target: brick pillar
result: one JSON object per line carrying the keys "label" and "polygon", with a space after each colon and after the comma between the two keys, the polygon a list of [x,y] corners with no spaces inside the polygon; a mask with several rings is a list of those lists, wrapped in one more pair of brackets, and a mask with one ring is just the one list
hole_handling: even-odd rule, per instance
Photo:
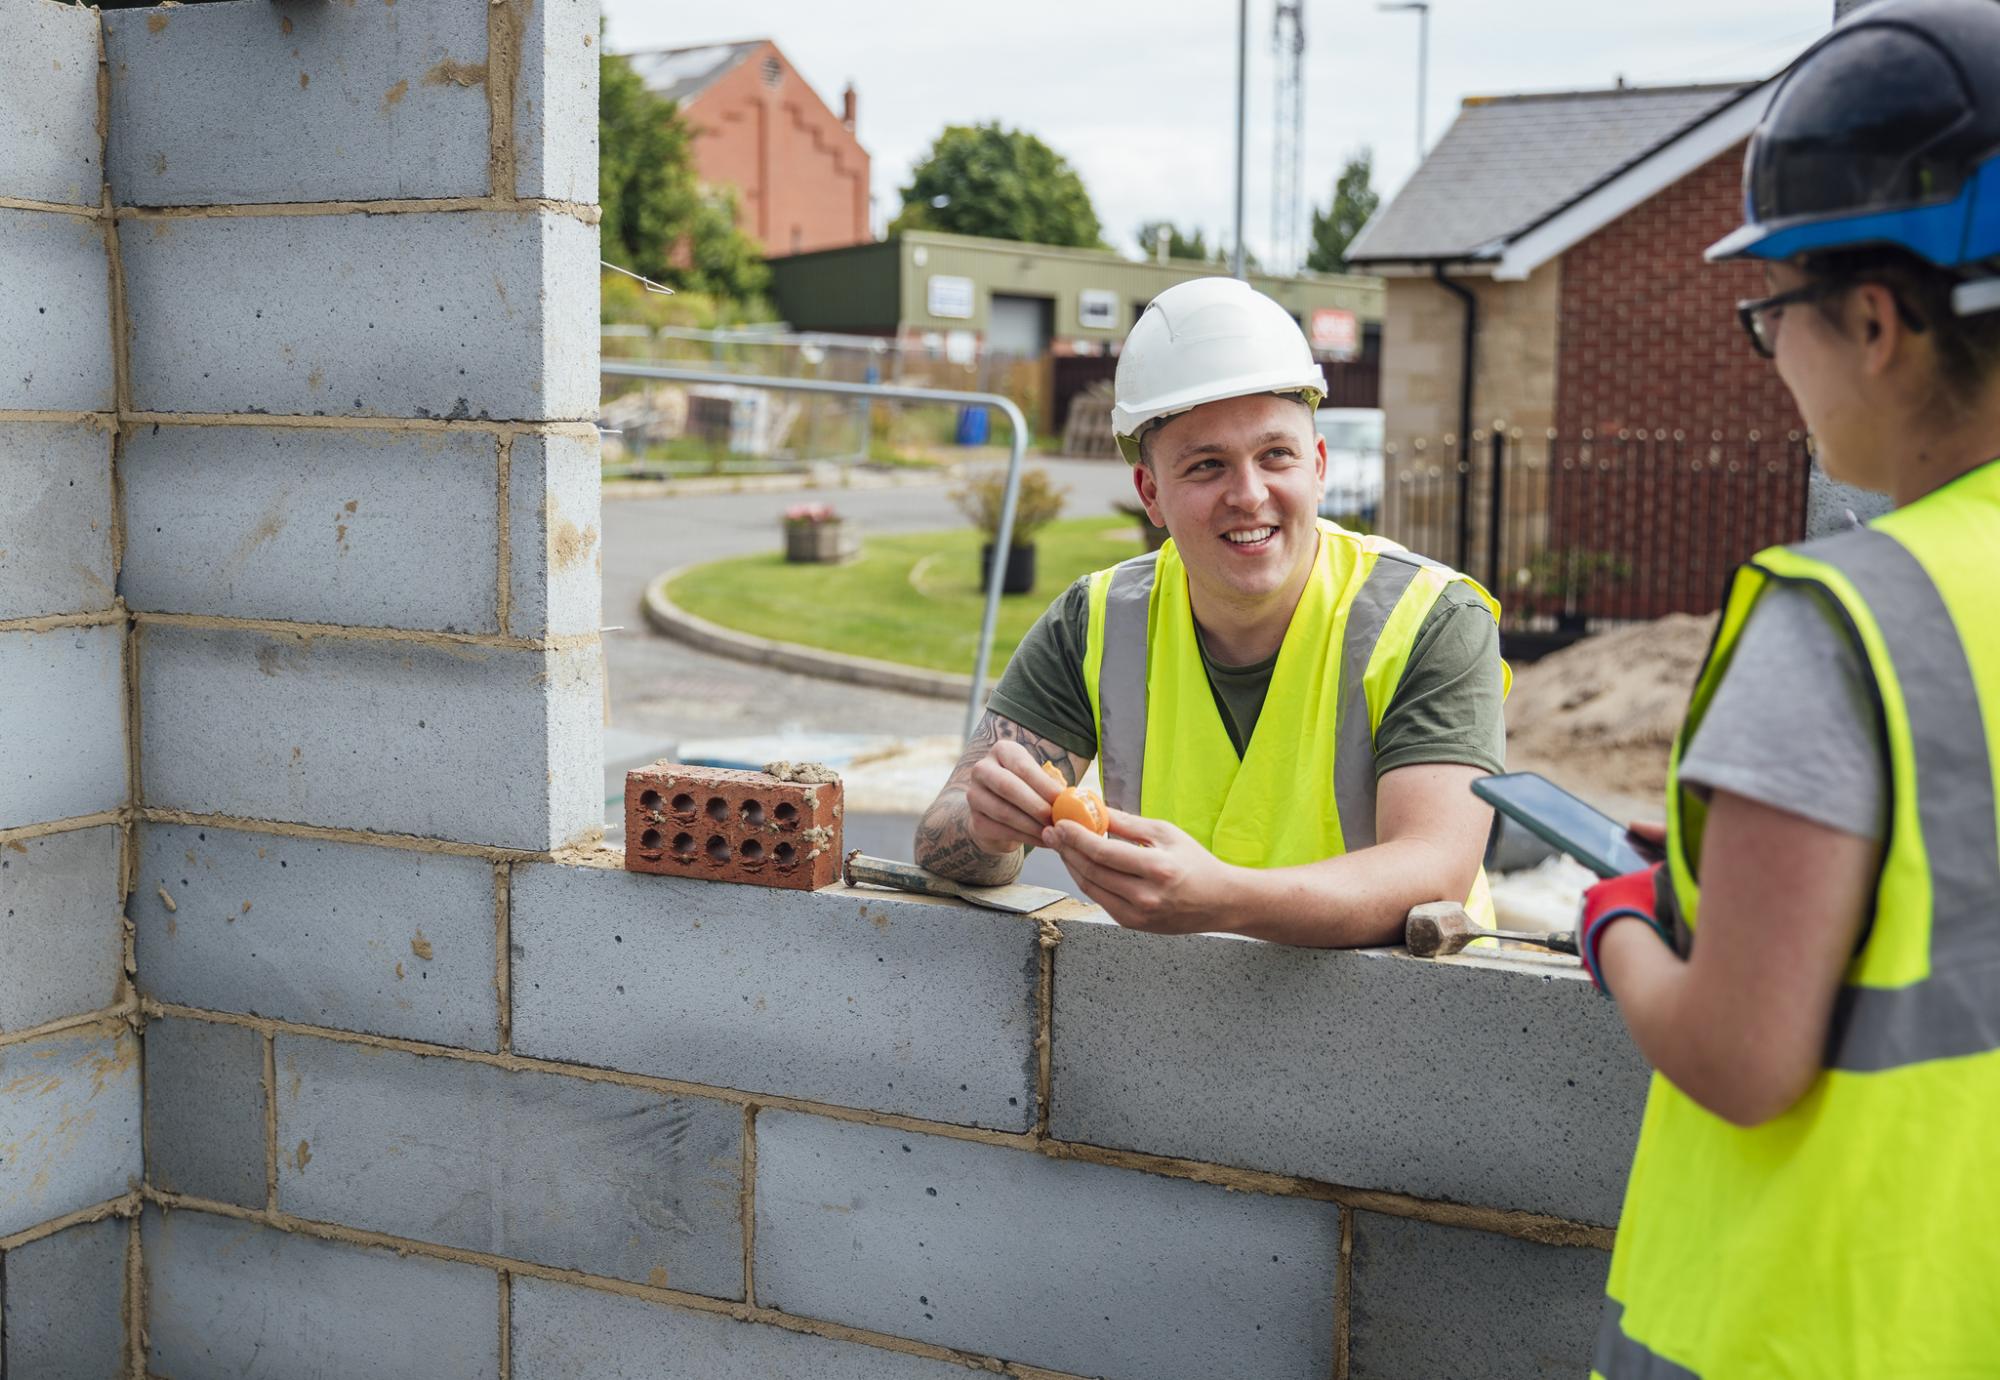
{"label": "brick pillar", "polygon": [[[597,9],[594,0],[430,0],[418,6],[221,3],[108,13],[45,0],[0,3],[0,463],[10,478],[0,513],[0,1313],[0,1372],[28,1374],[203,1373],[238,1340],[294,1353],[314,1329],[229,1305],[248,1277],[373,1335],[380,1262],[351,1252],[333,1263],[257,1224],[220,1223],[231,1244],[263,1262],[217,1280],[218,1316],[208,1317],[210,1275],[174,1264],[214,1211],[276,1212],[277,1021],[318,1020],[487,1052],[508,1046],[507,890],[512,864],[592,839],[601,825],[596,250]],[[417,1267],[386,1286],[413,1321],[369,1344],[461,1374],[433,1329],[478,1321],[467,1357],[502,1353],[493,1276]],[[209,1212],[142,1210],[142,1193]]]}
{"label": "brick pillar", "polygon": [[542,852],[590,837],[600,823],[595,164],[595,13],[592,5],[450,0],[416,7],[230,4],[108,13],[103,21],[111,75],[109,177],[117,214],[131,374],[122,471],[128,532],[119,589],[138,620],[140,798],[148,810]]}
{"label": "brick pillar", "polygon": [[112,239],[104,186],[96,12],[39,0],[0,0],[0,354],[0,773],[0,1317],[0,1371],[23,1374],[126,1374],[133,1334],[123,1321],[141,1167],[140,1081],[121,887],[128,818],[126,619],[116,595],[119,528],[113,466],[121,377],[115,353]]}

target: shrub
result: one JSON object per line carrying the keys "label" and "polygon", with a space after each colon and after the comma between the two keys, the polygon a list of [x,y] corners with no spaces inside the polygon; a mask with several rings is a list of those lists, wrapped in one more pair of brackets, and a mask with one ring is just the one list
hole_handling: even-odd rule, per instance
{"label": "shrub", "polygon": [[[1017,548],[1032,545],[1037,534],[1060,516],[1068,489],[1056,486],[1045,469],[1025,468],[1021,473],[1011,545]],[[989,543],[997,541],[1006,487],[1006,468],[992,466],[966,478],[950,495],[972,524],[985,534]]]}

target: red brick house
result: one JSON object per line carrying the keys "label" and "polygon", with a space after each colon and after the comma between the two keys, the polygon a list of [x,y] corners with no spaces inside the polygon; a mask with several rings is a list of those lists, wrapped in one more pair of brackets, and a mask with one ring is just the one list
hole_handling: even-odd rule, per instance
{"label": "red brick house", "polygon": [[736,189],[740,226],[768,255],[780,255],[843,247],[869,241],[869,156],[855,137],[856,93],[849,83],[838,115],[828,107],[770,39],[629,54],[631,65],[653,92],[679,103],[694,133],[692,151],[699,178],[709,185]]}
{"label": "red brick house", "polygon": [[[1742,151],[1773,89],[1769,82],[1472,98],[1412,179],[1362,230],[1349,256],[1355,268],[1386,278],[1381,396],[1392,446],[1384,514],[1411,539],[1500,583],[1526,588],[1537,554],[1588,549],[1601,571],[1623,566],[1616,580],[1600,577],[1588,611],[1627,616],[1712,608],[1726,570],[1759,545],[1802,533],[1805,465],[1796,410],[1771,365],[1753,355],[1734,315],[1737,300],[1764,294],[1761,272],[1747,264],[1706,265],[1702,251],[1742,221]],[[1464,486],[1470,516],[1461,529],[1456,493],[1398,510],[1398,466],[1406,473],[1447,471],[1456,490],[1456,437],[1475,436]],[[1490,428],[1507,422],[1500,522],[1493,525]]]}

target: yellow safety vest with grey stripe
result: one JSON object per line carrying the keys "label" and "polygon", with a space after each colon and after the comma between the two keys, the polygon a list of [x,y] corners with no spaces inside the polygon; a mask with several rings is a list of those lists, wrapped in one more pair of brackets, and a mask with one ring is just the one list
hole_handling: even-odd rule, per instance
{"label": "yellow safety vest with grey stripe", "polygon": [[1685,949],[1698,933],[1704,803],[1678,787],[1679,759],[1706,711],[1758,596],[1776,582],[1815,587],[1841,612],[1871,674],[1889,761],[1890,825],[1871,919],[1839,989],[1822,1071],[1796,1106],[1767,1124],[1744,1130],[1705,1111],[1663,1077],[1654,1075],[1617,1238],[1592,1372],[1605,1380],[1688,1380],[1692,1377],[1960,1377],[2000,1375],[2000,809],[1993,744],[2000,724],[2000,613],[1993,602],[2000,538],[2000,462],[1965,477],[1859,531],[1758,555],[1737,575],[1674,755],[1669,787],[1669,864],[1659,891]]}
{"label": "yellow safety vest with grey stripe", "polygon": [[[1399,683],[1424,620],[1448,584],[1461,580],[1479,592],[1498,621],[1499,605],[1469,578],[1379,537],[1362,536],[1321,520],[1318,556],[1282,643],[1258,722],[1240,759],[1223,723],[1200,654],[1185,570],[1174,544],[1091,575],[1084,676],[1096,721],[1100,771],[1108,803],[1121,810],[1173,822],[1225,862],[1261,869],[1313,863],[1375,843],[1375,733]],[[1467,908],[1481,924],[1492,924],[1492,902],[1482,870]]]}

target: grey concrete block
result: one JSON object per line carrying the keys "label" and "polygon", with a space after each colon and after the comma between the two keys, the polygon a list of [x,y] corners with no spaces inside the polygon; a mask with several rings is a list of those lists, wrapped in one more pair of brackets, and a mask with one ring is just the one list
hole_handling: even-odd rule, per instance
{"label": "grey concrete block", "polygon": [[513,442],[509,464],[510,634],[529,637],[589,634],[602,627],[601,461],[597,436],[519,436]]}
{"label": "grey concrete block", "polygon": [[72,818],[118,808],[127,797],[122,627],[103,625],[34,632],[0,632],[0,821],[11,827]]}
{"label": "grey concrete block", "polygon": [[150,1342],[149,1374],[183,1380],[227,1375],[234,1380],[297,1380],[301,1377],[365,1377],[369,1380],[491,1380],[499,1368],[499,1291],[496,1276],[485,1269],[289,1234],[257,1224],[194,1212],[147,1209],[143,1219],[142,1242],[147,1288],[147,1332]]}
{"label": "grey concrete block", "polygon": [[4,1355],[0,1355],[0,1371],[11,1380],[124,1380],[129,1375],[124,1318],[127,1252],[132,1229],[128,1220],[114,1218],[73,1226],[8,1253],[0,1267],[5,1284],[0,1316],[4,1316]]}
{"label": "grey concrete block", "polygon": [[599,0],[541,0],[527,10],[514,103],[517,195],[594,204],[598,201]]}
{"label": "grey concrete block", "polygon": [[159,1001],[484,1050],[497,1049],[498,1001],[494,985],[496,932],[494,868],[484,860],[202,827],[143,824],[138,829],[135,889],[127,904],[135,927],[142,990]]}
{"label": "grey concrete block", "polygon": [[401,7],[237,2],[188,6],[181,14],[162,9],[106,11],[104,28],[111,83],[110,181],[117,204],[151,206],[479,196],[488,188],[487,25],[485,7],[462,1]]}
{"label": "grey concrete block", "polygon": [[7,476],[8,503],[0,507],[0,620],[109,609],[114,602],[116,577],[112,549],[112,439],[109,431],[90,424],[0,422],[0,472]]}
{"label": "grey concrete block", "polygon": [[968,1372],[959,1365],[666,1305],[516,1275],[510,1304],[514,1380],[964,1380]]}
{"label": "grey concrete block", "polygon": [[492,435],[469,432],[330,431],[294,428],[170,426],[140,430],[127,441],[121,464],[128,524],[120,587],[129,606],[142,610],[474,633],[496,633],[499,574],[498,442]]}
{"label": "grey concrete block", "polygon": [[146,1168],[149,1182],[163,1190],[261,1210],[267,1198],[264,1036],[243,1027],[167,1017],[149,1020],[144,1036]]}
{"label": "grey concrete block", "polygon": [[7,50],[0,62],[0,181],[0,196],[58,204],[97,206],[104,182],[99,160],[97,24],[89,9],[30,0],[0,0],[0,28],[8,35]]}
{"label": "grey concrete block", "polygon": [[1580,975],[1459,962],[1428,963],[1381,952],[1313,951],[1219,937],[1163,938],[1087,921],[1065,922],[1056,960],[1051,1132],[1066,1139],[1311,1177],[1342,1184],[1610,1223],[1618,1216],[1649,1075],[1616,1013]]}
{"label": "grey concrete block", "polygon": [[302,636],[141,625],[142,787],[148,804],[183,810],[448,838],[506,847],[547,850],[601,828],[600,757],[582,755],[601,738],[601,666],[595,647],[545,653],[462,645],[447,648],[368,638]]}
{"label": "grey concrete block", "polygon": [[139,1040],[122,1022],[111,1022],[0,1048],[0,1237],[126,1194],[141,1177]]}
{"label": "grey concrete block", "polygon": [[1322,1377],[1330,1372],[1340,1234],[1337,1208],[1329,1203],[1274,1198],[1014,1150],[793,1113],[765,1111],[757,1116],[756,1283],[758,1304],[1039,1366],[1108,1378],[1159,1380],[1215,1376]]}
{"label": "grey concrete block", "polygon": [[124,969],[120,885],[121,840],[118,828],[107,825],[19,841],[0,851],[0,1032],[26,1030],[66,1017],[103,1009],[118,1001]]}
{"label": "grey concrete block", "polygon": [[1038,929],[1020,917],[894,898],[889,893],[787,892],[574,866],[530,865],[516,868],[511,891],[515,1049],[523,1054],[960,1123],[1025,1131],[1035,1118],[1035,1021],[1039,971]]}
{"label": "grey concrete block", "polygon": [[1413,1376],[1450,1376],[1457,1380],[1535,1380],[1588,1374],[1609,1261],[1608,1253],[1588,1248],[1549,1246],[1507,1237],[1364,1212],[1355,1215],[1350,1302],[1350,1376],[1355,1380],[1399,1380]]}
{"label": "grey concrete block", "polygon": [[1815,461],[1809,474],[1807,506],[1807,537],[1817,537],[1835,534],[1885,514],[1894,508],[1893,500],[1887,495],[1856,488],[1829,478]]}
{"label": "grey concrete block", "polygon": [[111,343],[109,265],[103,231],[95,220],[61,213],[0,208],[0,282],[9,286],[0,296],[0,409],[106,411],[115,406]]}
{"label": "grey concrete block", "polygon": [[278,1038],[280,1206],[302,1216],[604,1276],[736,1299],[742,1294],[741,1110],[732,1104],[697,1098],[669,1097],[613,1084],[283,1035]]}
{"label": "grey concrete block", "polygon": [[140,410],[406,417],[582,420],[594,417],[598,398],[597,229],[572,217],[548,212],[458,212],[393,215],[141,219],[124,224],[121,241],[131,333],[131,389]]}

